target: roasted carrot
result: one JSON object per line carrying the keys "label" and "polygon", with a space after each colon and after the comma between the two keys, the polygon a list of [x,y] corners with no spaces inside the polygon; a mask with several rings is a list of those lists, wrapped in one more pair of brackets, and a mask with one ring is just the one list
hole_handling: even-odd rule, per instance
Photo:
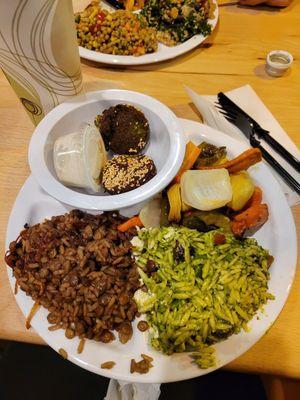
{"label": "roasted carrot", "polygon": [[237,236],[242,236],[246,229],[257,228],[263,225],[267,220],[269,215],[268,208],[267,204],[255,204],[244,211],[234,216],[233,220],[231,222],[231,228],[233,233]]}
{"label": "roasted carrot", "polygon": [[243,170],[246,170],[251,166],[257,163],[262,160],[262,155],[260,149],[256,148],[252,148],[245,151],[235,158],[224,163],[218,165],[205,167],[199,167],[197,168],[201,170],[206,169],[216,169],[225,168],[227,169],[229,173],[235,173],[239,172]]}
{"label": "roasted carrot", "polygon": [[195,162],[200,154],[201,151],[193,142],[189,141],[186,146],[185,156],[182,164],[181,167],[178,172],[173,181],[173,183],[180,183],[180,180],[183,174],[183,173],[192,168]]}
{"label": "roasted carrot", "polygon": [[268,219],[268,206],[265,204],[257,204],[251,207],[250,207],[246,210],[236,215],[235,215],[234,219],[238,221],[245,220],[247,225],[247,226],[252,227],[253,224],[262,220],[266,220],[267,217]]}
{"label": "roasted carrot", "polygon": [[252,206],[259,204],[261,204],[262,200],[262,191],[259,187],[255,187],[252,195],[248,202],[246,204],[244,208],[245,209],[246,209]]}
{"label": "roasted carrot", "polygon": [[123,223],[116,228],[121,232],[125,232],[129,230],[130,228],[138,226],[139,227],[143,227],[143,224],[139,216],[134,216]]}

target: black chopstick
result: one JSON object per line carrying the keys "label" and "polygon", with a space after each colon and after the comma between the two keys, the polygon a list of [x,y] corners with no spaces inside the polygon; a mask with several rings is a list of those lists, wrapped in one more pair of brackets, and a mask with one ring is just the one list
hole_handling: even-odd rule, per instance
{"label": "black chopstick", "polygon": [[300,183],[295,180],[277,161],[276,159],[271,156],[268,152],[252,134],[250,138],[250,143],[252,147],[258,148],[261,150],[263,158],[269,163],[272,167],[284,180],[290,188],[291,188],[295,191],[300,195]]}

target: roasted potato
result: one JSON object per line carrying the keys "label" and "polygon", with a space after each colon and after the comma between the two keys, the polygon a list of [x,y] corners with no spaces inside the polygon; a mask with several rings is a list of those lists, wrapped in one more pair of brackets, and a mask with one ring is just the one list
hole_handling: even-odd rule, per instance
{"label": "roasted potato", "polygon": [[245,205],[252,195],[254,191],[254,185],[249,175],[246,171],[242,171],[235,174],[230,174],[230,178],[232,189],[232,200],[227,204],[229,208],[233,209],[235,211],[241,210]]}

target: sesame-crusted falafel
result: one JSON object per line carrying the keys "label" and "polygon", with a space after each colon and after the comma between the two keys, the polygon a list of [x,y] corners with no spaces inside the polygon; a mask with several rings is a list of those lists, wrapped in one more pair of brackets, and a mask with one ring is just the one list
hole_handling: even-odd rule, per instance
{"label": "sesame-crusted falafel", "polygon": [[103,186],[106,192],[113,195],[130,191],[135,189],[142,185],[151,179],[156,175],[156,168],[154,163],[147,155],[137,155],[133,156],[125,155],[117,155],[107,162],[103,170],[102,181]]}
{"label": "sesame-crusted falafel", "polygon": [[119,104],[109,108],[95,118],[95,124],[99,129],[101,135],[102,135],[107,151],[110,150],[117,154],[137,154],[142,151],[148,142],[150,134],[149,122],[141,111],[130,105],[123,104]]}

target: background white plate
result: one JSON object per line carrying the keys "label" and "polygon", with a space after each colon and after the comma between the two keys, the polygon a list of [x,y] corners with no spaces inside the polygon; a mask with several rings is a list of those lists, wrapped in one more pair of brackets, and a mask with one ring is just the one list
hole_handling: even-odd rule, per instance
{"label": "background white plate", "polygon": [[[105,64],[120,65],[141,65],[159,62],[174,58],[183,54],[193,49],[202,43],[208,36],[196,35],[191,38],[185,42],[175,46],[169,47],[164,45],[160,43],[158,45],[158,50],[154,53],[146,54],[142,56],[127,56],[106,54],[86,49],[86,48],[79,46],[79,51],[80,57],[90,60]],[[212,31],[215,29],[218,19],[219,14],[218,9],[218,5],[216,0],[213,1],[216,6],[214,13],[214,18],[209,20],[209,22],[212,26]]]}
{"label": "background white plate", "polygon": [[[104,376],[130,381],[145,382],[166,382],[177,381],[191,378],[205,374],[230,362],[245,352],[263,336],[278,316],[287,298],[294,277],[296,262],[296,235],[294,223],[290,210],[283,194],[277,182],[264,164],[261,163],[251,169],[251,176],[263,190],[265,202],[269,205],[270,217],[268,221],[255,235],[259,243],[270,250],[275,259],[270,271],[271,275],[269,289],[276,297],[275,301],[270,301],[265,307],[264,313],[259,313],[259,320],[255,317],[251,323],[249,333],[242,332],[216,345],[218,366],[207,370],[201,370],[192,364],[187,354],[179,354],[171,356],[165,356],[151,349],[147,342],[147,333],[142,333],[135,328],[132,340],[125,345],[120,344],[117,340],[109,344],[104,344],[92,341],[87,341],[83,353],[78,355],[76,351],[79,340],[75,338],[71,340],[66,339],[62,330],[49,332],[46,317],[48,313],[45,309],[40,309],[32,321],[32,326],[43,339],[54,349],[64,348],[68,353],[70,361],[88,370]],[[52,216],[68,212],[68,208],[46,194],[30,176],[20,192],[15,202],[9,221],[6,239],[6,247],[16,238],[25,223],[34,224]],[[230,155],[235,156],[246,148],[243,144],[207,126],[188,120],[180,120],[188,138],[198,143],[204,140],[214,144],[227,146]],[[130,374],[130,358],[140,359],[141,352],[154,357],[154,367],[146,375]],[[16,300],[24,315],[27,316],[33,304],[32,299],[19,289]],[[100,363],[110,360],[116,361],[116,366],[111,370],[101,370]],[[12,270],[8,267],[8,274],[12,288],[14,288],[14,279],[12,275]]]}

